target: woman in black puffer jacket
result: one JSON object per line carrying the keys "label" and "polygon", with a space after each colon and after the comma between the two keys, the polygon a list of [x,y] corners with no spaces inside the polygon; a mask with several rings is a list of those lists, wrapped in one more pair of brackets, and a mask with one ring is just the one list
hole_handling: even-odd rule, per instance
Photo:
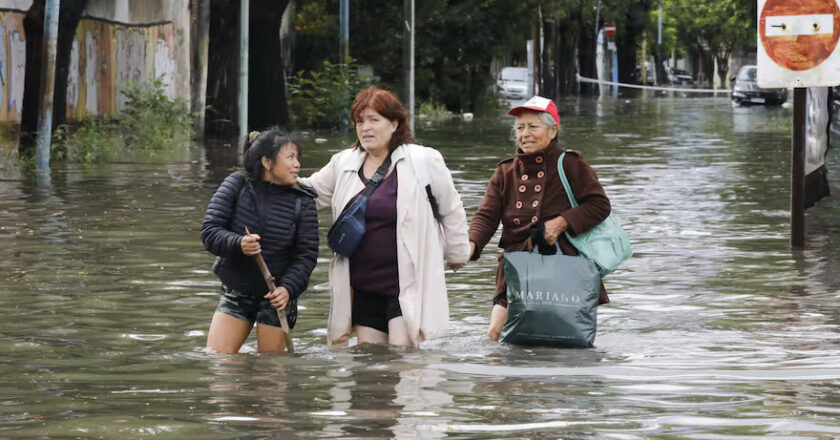
{"label": "woman in black puffer jacket", "polygon": [[[245,171],[237,171],[226,178],[211,199],[202,225],[201,238],[206,249],[218,257],[213,269],[222,281],[222,294],[208,333],[207,347],[217,352],[237,353],[256,321],[258,351],[284,351],[285,337],[276,311],[285,311],[290,327],[294,326],[297,314],[297,299],[307,287],[310,275],[316,263],[318,248],[318,227],[314,193],[295,185],[300,167],[298,159],[299,147],[289,136],[272,129],[246,139]],[[274,279],[277,288],[271,293],[253,257],[261,253]]]}

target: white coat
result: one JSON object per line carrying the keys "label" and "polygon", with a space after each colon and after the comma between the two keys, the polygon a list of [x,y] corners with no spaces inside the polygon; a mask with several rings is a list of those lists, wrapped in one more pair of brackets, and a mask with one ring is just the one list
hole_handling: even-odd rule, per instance
{"label": "white coat", "polygon": [[[449,309],[444,273],[444,261],[463,264],[468,261],[470,249],[466,214],[450,173],[440,153],[434,149],[412,144],[405,144],[396,148],[391,155],[392,165],[397,171],[397,253],[399,277],[399,303],[412,340],[416,345],[425,340],[444,336],[448,333]],[[318,195],[318,208],[331,207],[333,223],[351,199],[366,187],[357,174],[368,154],[362,149],[349,148],[333,155],[329,163],[308,178],[300,179],[303,184],[313,187]],[[329,270],[331,302],[328,324],[328,346],[346,346],[351,330],[351,296],[349,258],[334,253]],[[431,180],[432,192],[437,201],[441,218],[440,224],[435,220],[429,201],[416,176],[413,160],[423,160]]]}

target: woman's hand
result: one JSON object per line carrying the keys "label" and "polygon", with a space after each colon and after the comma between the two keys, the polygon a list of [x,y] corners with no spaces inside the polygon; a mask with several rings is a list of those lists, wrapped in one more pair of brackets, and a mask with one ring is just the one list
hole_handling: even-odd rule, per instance
{"label": "woman's hand", "polygon": [[498,340],[504,324],[508,315],[508,309],[498,304],[495,304],[491,312],[490,323],[488,330],[488,338],[492,340]]}
{"label": "woman's hand", "polygon": [[261,250],[260,243],[259,245],[260,236],[256,234],[250,234],[244,236],[241,241],[241,249],[243,253],[248,256],[253,256],[259,254]]}
{"label": "woman's hand", "polygon": [[267,294],[263,297],[269,300],[272,306],[279,310],[283,310],[287,304],[289,300],[289,294],[288,290],[284,287],[277,287],[274,291]]}
{"label": "woman's hand", "polygon": [[448,267],[455,272],[456,272],[466,264],[464,263],[448,263]]}
{"label": "woman's hand", "polygon": [[567,230],[568,224],[563,216],[559,216],[544,223],[545,227],[545,240],[548,245],[554,245],[560,235]]}

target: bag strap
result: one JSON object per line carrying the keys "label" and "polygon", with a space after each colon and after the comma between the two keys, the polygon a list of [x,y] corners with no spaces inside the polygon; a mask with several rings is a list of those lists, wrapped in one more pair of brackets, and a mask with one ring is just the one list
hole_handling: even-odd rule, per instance
{"label": "bag strap", "polygon": [[375,189],[381,182],[384,178],[391,164],[391,158],[390,154],[389,154],[374,174],[368,181],[365,188],[359,197],[369,197]]}
{"label": "bag strap", "polygon": [[420,187],[424,189],[435,219],[440,223],[440,216],[437,202],[432,190],[431,181],[426,164],[425,158],[419,159],[417,155],[411,153],[411,148],[406,148],[406,150],[411,157],[411,161],[414,167],[416,176],[420,185]]}
{"label": "bag strap", "polygon": [[563,186],[573,209],[579,206],[575,198],[568,180],[563,167],[563,160],[566,153],[565,150],[561,155],[558,160],[558,173],[562,181]]}

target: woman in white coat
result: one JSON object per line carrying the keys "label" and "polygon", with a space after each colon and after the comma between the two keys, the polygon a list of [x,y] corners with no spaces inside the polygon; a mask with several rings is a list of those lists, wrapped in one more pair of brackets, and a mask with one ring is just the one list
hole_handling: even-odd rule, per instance
{"label": "woman in white coat", "polygon": [[[376,87],[360,91],[350,109],[358,138],[352,147],[335,154],[328,164],[308,178],[299,179],[301,183],[312,187],[318,193],[318,208],[331,207],[333,222],[365,187],[367,182],[390,154],[391,163],[387,173],[367,200],[366,231],[360,245],[350,258],[335,253],[329,269],[331,304],[328,326],[328,345],[345,346],[352,331],[356,333],[358,343],[373,343],[415,347],[425,340],[443,336],[448,332],[449,310],[444,273],[444,259],[454,271],[467,262],[470,251],[465,211],[442,156],[436,150],[414,144],[404,107],[392,93]],[[431,190],[431,199],[425,187],[428,183]]]}

